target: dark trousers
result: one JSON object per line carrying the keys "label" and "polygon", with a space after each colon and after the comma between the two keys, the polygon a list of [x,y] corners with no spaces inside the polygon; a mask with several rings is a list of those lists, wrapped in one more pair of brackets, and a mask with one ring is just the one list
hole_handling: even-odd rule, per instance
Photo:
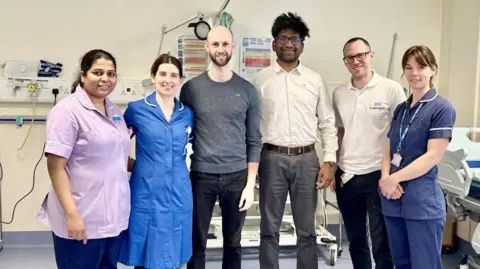
{"label": "dark trousers", "polygon": [[342,172],[339,168],[335,173],[337,202],[344,221],[344,225],[349,243],[349,249],[354,269],[372,269],[372,264],[370,250],[367,235],[367,214],[368,216],[369,230],[372,243],[372,254],[375,261],[375,269],[392,269],[394,268],[390,253],[386,227],[384,217],[381,210],[381,201],[378,192],[378,183],[381,177],[381,171],[376,171],[368,174],[355,176],[342,186],[341,179]]}
{"label": "dark trousers", "polygon": [[214,207],[218,197],[222,215],[223,254],[222,269],[241,269],[241,234],[246,215],[246,211],[239,212],[239,206],[241,195],[246,184],[247,176],[247,169],[238,172],[223,174],[215,174],[192,171],[191,174],[192,187],[194,200],[193,223],[193,253],[192,257],[188,263],[187,269],[205,269],[205,254],[209,227],[213,212]]}
{"label": "dark trousers", "polygon": [[320,166],[318,158],[315,151],[304,154],[293,156],[284,155],[263,149],[259,169],[259,183],[260,187],[259,200],[261,218],[260,222],[261,236],[259,259],[261,269],[279,269],[279,231],[285,209],[287,194],[290,194],[290,200],[297,238],[297,269],[318,269],[315,223],[315,215],[317,199],[316,181]]}
{"label": "dark trousers", "polygon": [[416,220],[412,220],[396,217],[385,217],[394,263],[396,269],[419,269],[423,268],[436,269],[443,269],[441,254],[443,232],[446,219]]}
{"label": "dark trousers", "polygon": [[74,240],[61,238],[52,233],[53,235],[53,240],[56,263],[58,269],[116,269],[121,240],[120,236],[102,239],[92,239],[87,241],[87,244],[83,244],[83,241]]}

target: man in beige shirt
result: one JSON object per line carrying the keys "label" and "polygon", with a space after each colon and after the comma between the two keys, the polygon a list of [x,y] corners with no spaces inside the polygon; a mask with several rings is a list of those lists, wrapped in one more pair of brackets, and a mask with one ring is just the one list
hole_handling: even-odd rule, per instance
{"label": "man in beige shirt", "polygon": [[[260,128],[263,139],[263,147],[259,169],[259,199],[261,218],[260,268],[265,269],[279,269],[279,232],[288,193],[290,198],[297,237],[297,269],[318,269],[315,223],[315,213],[317,202],[317,189],[329,186],[333,178],[332,166],[336,159],[337,141],[334,114],[325,82],[320,75],[299,62],[299,58],[304,48],[304,39],[309,36],[309,29],[300,16],[288,12],[277,17],[271,30],[274,40],[272,46],[277,55],[277,60],[269,67],[255,74],[252,81],[259,91],[261,103],[261,123]],[[314,145],[317,141],[317,130],[320,130],[324,154],[324,163],[321,167]]]}
{"label": "man in beige shirt", "polygon": [[343,60],[350,74],[352,79],[334,90],[332,99],[338,130],[339,147],[338,156],[338,167],[332,187],[336,192],[337,202],[343,218],[354,269],[372,269],[372,264],[370,250],[367,239],[367,214],[372,245],[372,251],[376,269],[393,269],[386,229],[381,209],[381,203],[378,191],[378,183],[381,177],[381,161],[387,137],[386,135],[396,107],[407,99],[403,89],[399,83],[381,76],[370,67],[374,55],[369,43],[365,39],[357,37],[348,40],[344,46],[343,52],[344,56]]}

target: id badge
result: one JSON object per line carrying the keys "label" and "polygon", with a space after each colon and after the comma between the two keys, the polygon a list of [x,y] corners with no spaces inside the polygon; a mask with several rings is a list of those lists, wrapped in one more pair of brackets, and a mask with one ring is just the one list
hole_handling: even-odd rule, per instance
{"label": "id badge", "polygon": [[391,164],[396,165],[394,166],[399,167],[402,159],[401,155],[399,153],[395,153],[393,156],[393,158],[391,162]]}
{"label": "id badge", "polygon": [[351,180],[354,176],[353,174],[347,173],[343,173],[341,176],[342,183],[344,184]]}
{"label": "id badge", "polygon": [[193,147],[191,143],[190,142],[186,144],[184,154],[188,155],[192,155],[193,153]]}

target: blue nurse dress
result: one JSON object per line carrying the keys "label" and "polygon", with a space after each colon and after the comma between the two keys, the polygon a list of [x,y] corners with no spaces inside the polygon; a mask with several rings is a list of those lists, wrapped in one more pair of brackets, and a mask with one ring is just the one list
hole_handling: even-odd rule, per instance
{"label": "blue nurse dress", "polygon": [[[436,165],[425,174],[415,179],[400,183],[405,193],[397,200],[389,200],[381,194],[380,187],[379,192],[382,203],[382,211],[385,217],[392,258],[397,269],[418,269],[422,268],[437,269],[442,269],[441,246],[446,214],[446,206],[444,194],[438,182],[438,167]],[[390,159],[398,150],[402,157],[400,166],[391,165],[391,174],[406,167],[427,152],[429,139],[444,138],[451,139],[456,117],[455,109],[448,100],[438,95],[437,90],[432,87],[412,109],[409,108],[412,101],[411,97],[395,109],[394,115],[388,135],[390,139]],[[404,140],[400,143],[402,137],[405,132]]]}
{"label": "blue nurse dress", "polygon": [[187,145],[193,137],[193,111],[175,98],[175,108],[170,121],[167,121],[156,100],[155,92],[144,99],[129,103],[124,115],[125,121],[128,127],[133,129],[136,137],[136,160],[130,181],[131,191],[131,212],[128,230],[124,232],[119,258],[120,263],[130,266],[143,266],[150,269],[176,268],[188,262],[192,254],[192,223],[193,201],[190,178],[186,162]]}

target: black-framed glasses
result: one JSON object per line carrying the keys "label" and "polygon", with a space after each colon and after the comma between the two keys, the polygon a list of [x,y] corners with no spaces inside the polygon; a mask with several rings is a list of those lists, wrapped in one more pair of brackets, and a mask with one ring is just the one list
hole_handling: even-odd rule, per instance
{"label": "black-framed glasses", "polygon": [[274,39],[280,44],[283,45],[285,45],[290,41],[292,45],[297,45],[301,44],[304,40],[301,38],[297,36],[290,37],[284,36],[280,36]]}
{"label": "black-framed glasses", "polygon": [[358,53],[358,54],[351,56],[347,56],[343,58],[343,61],[348,64],[353,62],[355,58],[357,61],[361,61],[366,59],[366,56],[372,51],[368,51],[366,52]]}

